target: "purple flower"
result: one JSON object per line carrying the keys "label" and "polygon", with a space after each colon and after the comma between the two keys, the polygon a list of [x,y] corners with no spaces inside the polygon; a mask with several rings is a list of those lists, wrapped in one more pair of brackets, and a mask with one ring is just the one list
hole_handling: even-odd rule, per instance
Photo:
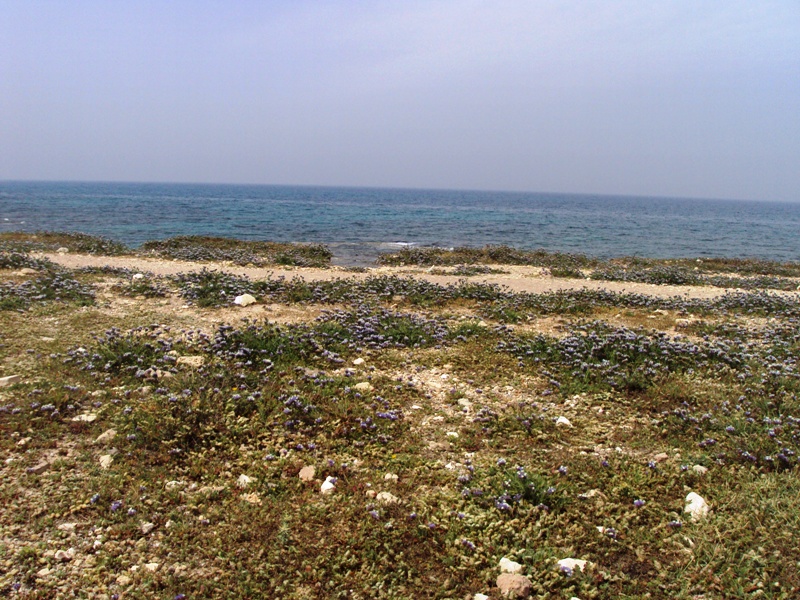
{"label": "purple flower", "polygon": [[636,499],[633,503],[635,507],[640,508],[645,505],[645,501],[641,499]]}
{"label": "purple flower", "polygon": [[123,504],[122,501],[113,501],[110,506],[110,511],[115,512],[121,508]]}

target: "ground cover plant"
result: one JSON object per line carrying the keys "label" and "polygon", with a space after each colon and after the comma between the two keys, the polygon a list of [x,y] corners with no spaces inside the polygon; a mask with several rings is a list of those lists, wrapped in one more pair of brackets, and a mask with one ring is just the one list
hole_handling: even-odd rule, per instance
{"label": "ground cover plant", "polygon": [[6,232],[0,233],[0,251],[12,252],[55,252],[64,248],[70,252],[98,255],[113,256],[131,253],[130,249],[118,242],[104,237],[75,232],[61,232],[39,231],[34,233],[22,232]]}
{"label": "ground cover plant", "polygon": [[[501,557],[518,562],[535,598],[795,598],[800,592],[798,453],[800,449],[800,301],[797,294],[755,289],[707,299],[581,290],[526,295],[469,279],[445,286],[395,274],[321,281],[276,277],[256,281],[215,268],[165,279],[115,267],[59,272],[92,295],[91,304],[46,297],[0,313],[0,376],[21,375],[0,389],[0,595],[11,597],[178,598],[472,598],[478,592],[497,599]],[[1,285],[14,289],[54,269],[50,262],[11,252],[0,254]],[[684,511],[689,491],[707,500],[710,510],[696,518]],[[308,318],[278,323],[281,309],[308,308]],[[238,308],[232,301],[243,292],[254,295],[258,304]]]}
{"label": "ground cover plant", "polygon": [[142,254],[191,261],[229,261],[239,265],[252,265],[256,266],[273,265],[316,267],[328,267],[333,254],[321,244],[295,244],[272,242],[250,241],[208,236],[179,236],[163,240],[146,241],[139,249]]}

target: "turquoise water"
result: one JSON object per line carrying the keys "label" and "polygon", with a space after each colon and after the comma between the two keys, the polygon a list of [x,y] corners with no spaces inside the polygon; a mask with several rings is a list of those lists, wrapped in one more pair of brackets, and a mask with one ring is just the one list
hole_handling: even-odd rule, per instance
{"label": "turquoise water", "polygon": [[244,239],[323,243],[331,247],[339,264],[367,264],[381,252],[390,251],[404,244],[447,247],[504,244],[521,248],[585,253],[603,257],[630,255],[659,258],[709,256],[754,257],[786,261],[800,261],[800,204],[739,201],[499,192],[275,186],[175,184],[0,182],[0,231],[67,230],[102,235],[136,246],[146,240],[189,234],[219,235]]}

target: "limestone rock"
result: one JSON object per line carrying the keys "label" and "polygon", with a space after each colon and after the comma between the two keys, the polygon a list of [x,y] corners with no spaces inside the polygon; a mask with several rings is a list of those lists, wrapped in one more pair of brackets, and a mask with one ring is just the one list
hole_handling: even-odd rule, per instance
{"label": "limestone rock", "polygon": [[393,473],[386,473],[384,476],[384,481],[391,483],[397,483],[398,479],[397,475]]}
{"label": "limestone rock", "polygon": [[238,295],[234,300],[234,304],[239,305],[244,307],[253,304],[257,302],[256,298],[249,294]]}
{"label": "limestone rock", "polygon": [[41,461],[34,466],[29,468],[27,472],[34,474],[41,474],[49,469],[50,465],[47,461]]}
{"label": "limestone rock", "polygon": [[354,359],[352,364],[357,366],[360,365],[364,364],[365,360],[363,358],[359,357],[359,358]]}
{"label": "limestone rock", "polygon": [[109,429],[103,433],[95,439],[94,444],[105,445],[109,443],[116,437],[117,433],[116,429]]}
{"label": "limestone rock", "polygon": [[140,273],[134,273],[136,274],[132,275],[132,280],[140,280],[145,278],[144,274]]}
{"label": "limestone rock", "polygon": [[334,477],[328,476],[322,484],[320,490],[321,493],[326,495],[331,494],[335,491],[335,486],[336,480]]}
{"label": "limestone rock", "polygon": [[116,583],[121,586],[125,586],[129,585],[132,581],[131,577],[130,577],[126,575],[122,574],[116,577]]}
{"label": "limestone rock", "polygon": [[506,598],[525,598],[529,596],[532,590],[532,583],[528,578],[518,574],[504,573],[497,577],[496,585],[499,589],[502,596]]}
{"label": "limestone rock", "polygon": [[376,497],[377,501],[383,504],[389,505],[398,503],[399,499],[395,496],[389,492],[382,491],[378,493]]}
{"label": "limestone rock", "polygon": [[75,555],[75,549],[71,547],[68,551],[60,550],[56,551],[54,558],[58,561],[63,562],[67,562],[73,559]]}
{"label": "limestone rock", "polygon": [[144,565],[144,569],[150,572],[155,572],[159,569],[160,563],[154,562],[150,562],[152,563],[147,563]]}
{"label": "limestone rock", "polygon": [[373,387],[371,383],[367,382],[360,382],[355,385],[354,388],[355,389],[359,391],[372,391]]}
{"label": "limestone rock", "polygon": [[474,597],[473,595],[473,600],[489,600],[489,596],[481,593],[475,593]]}
{"label": "limestone rock", "polygon": [[109,454],[105,454],[100,457],[99,461],[101,468],[105,469],[109,469],[114,460],[113,456]]}
{"label": "limestone rock", "polygon": [[710,508],[705,499],[696,493],[691,491],[686,497],[686,504],[684,512],[690,514],[692,521],[699,521],[708,515]]}
{"label": "limestone rock", "polygon": [[21,382],[22,379],[20,375],[9,375],[11,376],[0,377],[0,387],[4,387],[13,385]]}
{"label": "limestone rock", "polygon": [[92,422],[97,419],[97,415],[93,413],[83,413],[72,418],[72,422]]}
{"label": "limestone rock", "polygon": [[253,492],[254,493],[243,494],[240,496],[242,500],[251,504],[257,505],[261,505],[262,501],[257,493]]}
{"label": "limestone rock", "polygon": [[176,364],[181,365],[186,365],[192,368],[198,368],[204,365],[205,361],[205,357],[197,355],[198,356],[182,356],[177,359]]}
{"label": "limestone rock", "polygon": [[143,522],[140,528],[143,534],[146,535],[150,533],[155,527],[155,524],[151,522]]}
{"label": "limestone rock", "polygon": [[653,458],[654,461],[658,463],[666,461],[669,457],[667,453],[661,452],[663,453],[656,454]]}
{"label": "limestone rock", "polygon": [[564,416],[560,416],[556,419],[555,423],[557,427],[563,427],[572,428],[573,426],[571,422],[565,417]]}
{"label": "limestone rock", "polygon": [[64,254],[69,253],[69,249],[66,247],[59,247],[56,252],[59,254]]}
{"label": "limestone rock", "polygon": [[558,561],[558,566],[560,570],[567,572],[572,573],[576,570],[583,572],[590,563],[585,560],[576,559],[572,558],[566,558]]}
{"label": "limestone rock", "polygon": [[315,466],[309,465],[302,468],[299,473],[299,478],[303,481],[313,481],[315,476],[316,472]]}
{"label": "limestone rock", "polygon": [[499,567],[502,573],[506,573],[515,574],[522,573],[523,565],[504,557],[499,561]]}
{"label": "limestone rock", "polygon": [[708,468],[705,467],[701,465],[695,465],[691,468],[696,474],[700,475],[704,475],[708,472]]}
{"label": "limestone rock", "polygon": [[238,478],[236,483],[239,488],[243,489],[247,488],[252,481],[252,478],[242,473]]}

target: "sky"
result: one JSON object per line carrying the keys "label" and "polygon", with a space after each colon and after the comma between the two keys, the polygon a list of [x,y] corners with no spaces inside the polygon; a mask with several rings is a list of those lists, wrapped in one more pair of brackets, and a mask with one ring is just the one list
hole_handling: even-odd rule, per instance
{"label": "sky", "polygon": [[291,184],[470,189],[800,201],[800,1],[636,0],[629,1],[467,0],[291,0],[233,1],[0,0],[0,180],[150,181]]}

